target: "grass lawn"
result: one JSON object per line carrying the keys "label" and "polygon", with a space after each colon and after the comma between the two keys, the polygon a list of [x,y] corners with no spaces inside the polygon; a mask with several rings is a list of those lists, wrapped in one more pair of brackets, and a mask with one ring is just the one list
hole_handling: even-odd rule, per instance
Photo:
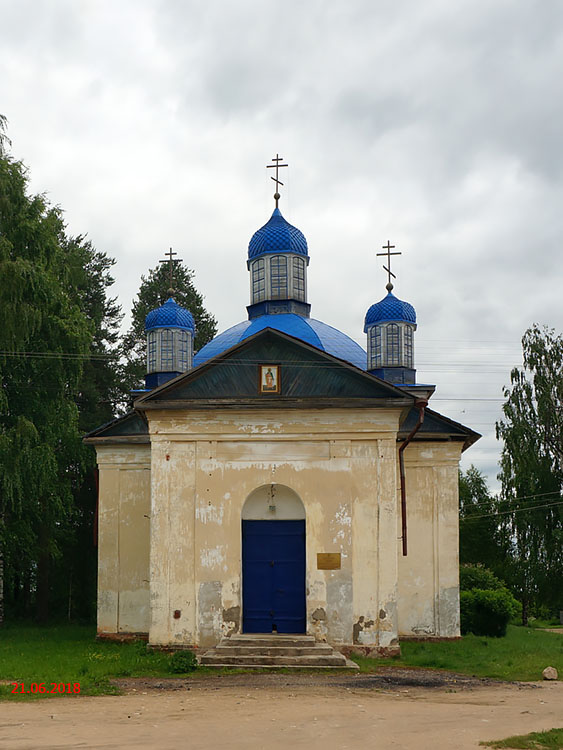
{"label": "grass lawn", "polygon": [[487,742],[482,742],[479,744],[495,748],[503,748],[517,750],[561,750],[563,747],[563,728],[558,728],[547,731],[530,733],[531,734],[510,737],[504,740]]}
{"label": "grass lawn", "polygon": [[[563,677],[563,634],[551,633],[509,624],[506,638],[496,638],[468,635],[458,641],[430,643],[432,642],[401,642],[401,657],[385,663],[397,666],[422,667],[448,670],[473,676],[486,677],[502,680],[530,681],[542,679],[542,671],[547,666],[554,666]],[[354,654],[353,659],[360,665],[361,671],[372,671],[382,664],[381,660],[358,657]]]}
{"label": "grass lawn", "polygon": [[[31,689],[32,684],[44,683],[49,692],[52,688],[51,683],[72,683],[80,683],[80,693],[89,695],[118,693],[109,683],[110,677],[151,676],[172,677],[169,668],[170,655],[157,651],[147,651],[145,642],[121,643],[95,642],[95,627],[81,626],[40,627],[28,625],[6,625],[0,631],[0,682],[12,681],[24,684],[26,691]],[[0,684],[0,699],[5,698],[18,700],[51,697],[50,693],[45,694],[25,695],[12,694],[13,686],[9,684]]]}
{"label": "grass lawn", "polygon": [[[144,642],[125,643],[95,642],[95,627],[85,626],[53,626],[44,628],[28,625],[6,625],[0,632],[0,698],[16,700],[57,696],[59,692],[40,694],[12,694],[13,687],[10,682],[23,683],[27,692],[33,684],[45,683],[47,691],[52,690],[52,683],[80,683],[80,694],[109,694],[118,692],[109,682],[114,677],[171,677],[170,664],[171,655],[157,651],[148,651]],[[501,639],[467,636],[460,641],[436,643],[403,643],[401,659],[383,660],[354,657],[363,672],[373,672],[385,665],[434,668],[449,670],[470,675],[507,680],[539,680],[543,669],[550,664],[563,674],[563,635],[510,625],[507,636]],[[213,670],[213,674],[220,676],[220,672]]]}

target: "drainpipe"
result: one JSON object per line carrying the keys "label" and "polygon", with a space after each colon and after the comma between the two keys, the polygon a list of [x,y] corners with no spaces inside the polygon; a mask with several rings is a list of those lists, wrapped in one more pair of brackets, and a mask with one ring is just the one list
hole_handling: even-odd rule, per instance
{"label": "drainpipe", "polygon": [[415,406],[419,411],[417,423],[411,432],[401,445],[399,449],[400,482],[401,504],[401,517],[402,539],[402,552],[403,556],[407,556],[407,525],[406,502],[405,470],[404,465],[404,451],[416,434],[422,425],[424,418],[424,410],[428,403],[426,400],[420,400],[415,402]]}

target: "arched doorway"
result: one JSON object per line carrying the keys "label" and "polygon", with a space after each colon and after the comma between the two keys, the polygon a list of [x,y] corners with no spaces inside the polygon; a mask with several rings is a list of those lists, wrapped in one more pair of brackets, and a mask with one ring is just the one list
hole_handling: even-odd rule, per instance
{"label": "arched doorway", "polygon": [[305,558],[305,511],[302,501],[294,491],[284,485],[272,484],[257,488],[248,497],[242,510],[242,565],[243,633],[304,633],[306,629]]}

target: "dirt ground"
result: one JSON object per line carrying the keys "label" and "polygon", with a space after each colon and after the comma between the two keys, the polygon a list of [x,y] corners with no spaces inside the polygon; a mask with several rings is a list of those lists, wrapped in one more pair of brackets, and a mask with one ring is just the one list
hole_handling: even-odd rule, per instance
{"label": "dirt ground", "polygon": [[396,750],[460,750],[479,748],[479,741],[563,726],[563,682],[511,684],[477,680],[452,674],[417,670],[388,669],[374,675],[257,674],[195,677],[188,680],[120,680],[120,684],[127,694],[116,697],[60,697],[30,703],[0,703],[0,749],[5,750],[31,750],[81,748],[92,750],[121,750],[155,748],[159,750],[263,748],[269,750],[302,748],[330,750],[385,748]]}

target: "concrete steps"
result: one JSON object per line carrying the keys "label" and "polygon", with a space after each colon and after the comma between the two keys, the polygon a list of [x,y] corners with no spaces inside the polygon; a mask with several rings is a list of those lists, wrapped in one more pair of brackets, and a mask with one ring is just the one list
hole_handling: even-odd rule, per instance
{"label": "concrete steps", "polygon": [[234,635],[228,638],[223,638],[217,646],[204,653],[200,658],[200,663],[206,666],[240,668],[343,669],[358,669],[357,665],[325,643],[317,643],[313,636],[303,635],[250,634],[248,635]]}

